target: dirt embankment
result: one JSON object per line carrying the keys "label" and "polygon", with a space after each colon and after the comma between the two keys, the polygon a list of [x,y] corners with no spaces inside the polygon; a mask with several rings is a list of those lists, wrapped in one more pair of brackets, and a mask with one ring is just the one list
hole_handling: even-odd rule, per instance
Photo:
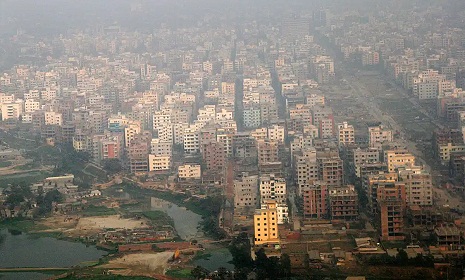
{"label": "dirt embankment", "polygon": [[152,253],[143,253],[131,254],[125,255],[119,258],[112,260],[107,264],[100,266],[101,268],[105,268],[110,270],[114,274],[118,274],[126,276],[151,276],[155,274],[159,274],[162,275],[169,265],[168,262],[173,255],[173,252],[167,251],[168,252]]}

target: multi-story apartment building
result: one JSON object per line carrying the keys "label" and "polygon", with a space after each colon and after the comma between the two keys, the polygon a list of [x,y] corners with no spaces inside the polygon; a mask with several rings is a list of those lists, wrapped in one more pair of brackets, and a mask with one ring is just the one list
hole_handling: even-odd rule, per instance
{"label": "multi-story apartment building", "polygon": [[404,222],[406,207],[406,203],[405,184],[390,184],[388,185],[379,186],[377,190],[377,198],[379,210],[379,216],[381,227],[381,239],[386,241],[401,240],[405,239],[404,233],[405,221]]}
{"label": "multi-story apartment building", "polygon": [[406,204],[409,207],[414,205],[427,206],[433,206],[433,188],[431,174],[423,170],[419,167],[414,167],[412,168],[402,169],[398,171],[399,175],[399,181],[405,184]]}
{"label": "multi-story apartment building", "polygon": [[149,153],[148,158],[149,171],[165,171],[170,170],[171,166],[171,156],[169,155],[160,155],[150,154]]}
{"label": "multi-story apartment building", "polygon": [[332,220],[344,220],[349,221],[358,219],[358,196],[353,185],[348,185],[346,186],[333,188],[329,188],[328,192],[328,196],[329,202],[328,201],[329,213]]}
{"label": "multi-story apartment building", "polygon": [[379,210],[378,197],[378,188],[386,186],[392,186],[396,185],[398,178],[397,173],[379,173],[381,174],[368,175],[365,191],[368,199],[368,206],[369,212],[373,215],[377,215]]}
{"label": "multi-story apartment building", "polygon": [[185,165],[180,165],[178,168],[178,177],[182,179],[200,179],[201,177],[201,166],[198,164],[183,164]]}
{"label": "multi-story apartment building", "polygon": [[234,181],[234,207],[237,212],[245,209],[243,208],[256,209],[260,205],[258,181],[258,175],[248,175],[247,173],[243,173],[241,177],[235,180]]}
{"label": "multi-story apartment building", "polygon": [[414,156],[406,150],[400,149],[396,150],[388,150],[384,152],[384,159],[388,167],[388,171],[391,172],[396,172],[397,169],[407,167],[411,167],[415,165],[415,156]]}
{"label": "multi-story apartment building", "polygon": [[20,103],[2,103],[1,106],[2,119],[3,121],[11,119],[16,120],[18,120],[22,113],[22,104]]}
{"label": "multi-story apartment building", "polygon": [[337,125],[337,135],[338,143],[340,146],[344,146],[352,144],[355,144],[355,133],[353,125],[350,125],[346,122]]}
{"label": "multi-story apartment building", "polygon": [[279,160],[279,145],[278,141],[266,140],[259,140],[257,141],[258,153],[258,161],[259,165],[263,165],[267,163],[274,162],[278,162]]}
{"label": "multi-story apartment building", "polygon": [[269,202],[264,202],[264,207],[255,211],[254,218],[254,245],[273,244],[279,244],[278,225],[277,203],[273,201]]}
{"label": "multi-story apartment building", "polygon": [[59,126],[63,125],[63,118],[61,113],[55,112],[45,112],[45,125],[55,125]]}
{"label": "multi-story apartment building", "polygon": [[334,157],[320,157],[319,158],[317,154],[317,159],[319,174],[318,178],[328,187],[338,187],[343,185],[343,162],[338,156]]}
{"label": "multi-story apartment building", "polygon": [[375,126],[372,126],[368,127],[369,141],[370,148],[371,147],[378,147],[381,145],[385,143],[392,142],[393,140],[393,135],[392,130],[387,129],[382,126],[383,125],[379,125]]}
{"label": "multi-story apartment building", "polygon": [[303,201],[304,211],[304,218],[313,218],[320,219],[327,218],[328,216],[327,200],[328,194],[328,188],[323,182],[319,181],[313,182],[315,183],[304,186],[302,190]]}
{"label": "multi-story apartment building", "polygon": [[260,199],[262,203],[268,200],[273,200],[280,204],[286,203],[287,195],[286,183],[285,179],[281,178],[277,178],[273,173],[269,175],[261,175],[260,178],[259,191],[260,189]]}

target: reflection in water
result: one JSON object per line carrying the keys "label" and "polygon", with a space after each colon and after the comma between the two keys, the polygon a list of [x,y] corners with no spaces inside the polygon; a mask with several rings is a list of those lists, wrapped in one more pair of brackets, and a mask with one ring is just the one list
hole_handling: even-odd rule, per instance
{"label": "reflection in water", "polygon": [[4,238],[0,244],[0,267],[4,268],[15,267],[70,267],[79,264],[80,262],[97,260],[101,257],[107,253],[92,246],[88,247],[84,244],[55,239],[48,237],[36,237],[26,234],[14,235],[6,230],[1,230],[0,235]]}
{"label": "reflection in water", "polygon": [[186,240],[190,240],[194,238],[202,236],[203,234],[198,228],[200,221],[202,220],[201,216],[189,210],[184,207],[180,207],[177,205],[155,197],[151,197],[151,210],[161,210],[165,212],[173,219],[175,228],[178,234],[182,239]]}

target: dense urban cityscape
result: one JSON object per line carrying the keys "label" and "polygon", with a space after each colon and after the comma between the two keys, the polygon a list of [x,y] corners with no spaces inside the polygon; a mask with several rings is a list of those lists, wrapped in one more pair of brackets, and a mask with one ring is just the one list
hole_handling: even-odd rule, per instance
{"label": "dense urban cityscape", "polygon": [[260,0],[166,0],[62,1],[0,0],[0,279],[10,279],[465,279],[465,2],[458,0],[353,0],[304,1]]}

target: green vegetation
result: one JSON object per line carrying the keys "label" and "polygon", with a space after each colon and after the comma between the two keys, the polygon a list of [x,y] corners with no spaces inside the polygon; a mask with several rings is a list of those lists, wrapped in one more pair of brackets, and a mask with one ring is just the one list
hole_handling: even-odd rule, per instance
{"label": "green vegetation", "polygon": [[0,225],[0,229],[17,230],[15,231],[25,232],[29,232],[35,230],[41,230],[45,229],[34,222],[36,221],[17,218],[13,219],[7,219],[1,222]]}
{"label": "green vegetation", "polygon": [[283,253],[280,258],[276,257],[272,257],[268,258],[263,248],[259,249],[255,254],[257,259],[252,260],[250,253],[251,247],[250,240],[245,232],[243,232],[233,239],[229,249],[233,257],[232,263],[235,265],[235,274],[238,278],[236,279],[246,279],[248,274],[252,271],[256,271],[258,279],[280,279],[278,278],[288,279],[291,275],[291,264],[289,256]]}
{"label": "green vegetation", "polygon": [[168,270],[166,273],[167,276],[175,278],[186,279],[194,279],[194,278],[191,273],[191,270],[189,269],[174,269],[172,270]]}
{"label": "green vegetation", "polygon": [[170,202],[175,204],[184,206],[191,211],[202,216],[201,226],[206,235],[216,239],[223,239],[225,235],[224,231],[218,227],[218,216],[220,212],[223,201],[223,197],[219,195],[202,198],[191,197],[189,194],[177,193],[139,188],[132,183],[127,183],[124,185],[118,185],[114,187],[121,187],[135,199],[144,199],[148,196],[153,196]]}
{"label": "green vegetation", "polygon": [[169,225],[173,226],[174,224],[173,220],[164,212],[162,211],[146,211],[141,213],[144,217],[150,220],[153,226],[162,228],[162,226]]}
{"label": "green vegetation", "polygon": [[370,265],[380,265],[405,266],[426,267],[434,267],[434,258],[431,256],[424,256],[419,254],[414,258],[409,258],[407,253],[402,249],[400,249],[395,257],[394,256],[390,256],[386,254],[370,256],[362,260],[366,263]]}
{"label": "green vegetation", "polygon": [[8,167],[12,165],[11,161],[0,161],[0,168],[3,168]]}
{"label": "green vegetation", "polygon": [[1,176],[0,181],[0,187],[5,187],[9,185],[14,185],[23,184],[30,185],[37,182],[41,181],[47,177],[51,175],[47,172],[25,172],[20,174],[7,175]]}
{"label": "green vegetation", "polygon": [[206,260],[208,260],[213,256],[209,253],[205,253],[201,251],[198,251],[194,257],[193,256],[192,261],[201,260],[201,259]]}
{"label": "green vegetation", "polygon": [[94,280],[153,280],[153,278],[137,276],[129,276],[111,275],[107,275],[87,274],[74,274],[74,273],[69,275],[62,278],[57,279],[70,280],[91,279]]}
{"label": "green vegetation", "polygon": [[105,207],[106,206],[99,206],[89,205],[89,206],[85,208],[82,212],[83,215],[86,216],[100,216],[115,215],[116,213],[116,211],[114,209]]}
{"label": "green vegetation", "polygon": [[121,172],[123,169],[122,165],[119,159],[107,159],[102,162],[103,168],[106,171],[110,174],[115,174]]}

